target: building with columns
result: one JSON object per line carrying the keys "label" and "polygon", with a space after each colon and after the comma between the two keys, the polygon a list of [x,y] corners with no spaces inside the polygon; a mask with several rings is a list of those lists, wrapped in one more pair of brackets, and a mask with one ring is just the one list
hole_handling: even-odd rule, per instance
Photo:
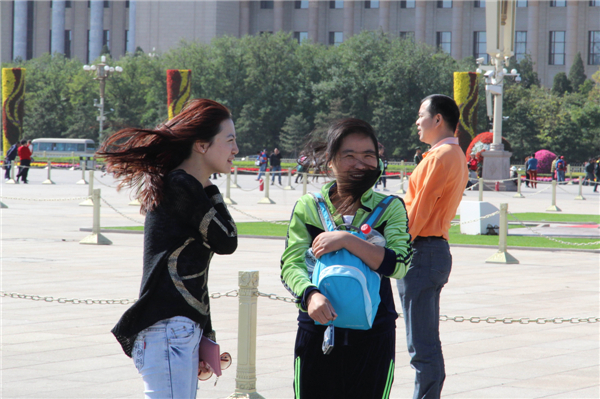
{"label": "building with columns", "polygon": [[[307,40],[328,45],[337,45],[363,30],[381,30],[393,36],[411,37],[417,41],[440,47],[458,60],[467,56],[486,57],[485,1],[423,1],[419,0],[389,1],[143,1],[21,1],[2,0],[0,4],[1,36],[1,62],[7,62],[18,57],[29,59],[50,51],[63,53],[69,57],[76,57],[86,63],[96,58],[105,44],[113,57],[118,58],[139,46],[145,51],[165,52],[178,45],[182,39],[207,43],[213,38],[224,35],[239,36],[281,31],[290,32],[297,41]],[[600,68],[600,0],[565,0],[561,1],[519,0],[517,4],[515,46],[517,58],[530,53],[543,85],[549,86],[557,72],[568,72],[577,53],[581,53],[588,78]]]}

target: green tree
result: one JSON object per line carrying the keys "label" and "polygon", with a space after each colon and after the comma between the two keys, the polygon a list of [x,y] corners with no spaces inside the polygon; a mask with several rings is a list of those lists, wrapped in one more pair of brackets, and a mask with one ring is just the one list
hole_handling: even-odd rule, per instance
{"label": "green tree", "polygon": [[580,87],[586,80],[587,76],[586,76],[583,62],[580,51],[578,52],[570,69],[568,77],[572,91],[578,91]]}
{"label": "green tree", "polygon": [[561,96],[572,91],[571,86],[569,80],[564,72],[558,72],[554,77],[552,89],[552,93],[556,95]]}
{"label": "green tree", "polygon": [[306,140],[310,131],[310,125],[301,114],[295,114],[287,117],[283,126],[279,138],[281,148],[296,158],[303,144]]}

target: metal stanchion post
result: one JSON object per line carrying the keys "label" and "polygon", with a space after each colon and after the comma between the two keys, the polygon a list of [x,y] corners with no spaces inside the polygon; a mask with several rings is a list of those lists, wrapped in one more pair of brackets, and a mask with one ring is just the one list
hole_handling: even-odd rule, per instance
{"label": "metal stanchion post", "polygon": [[10,179],[5,183],[8,184],[20,184],[17,182],[19,181],[15,179],[15,174],[16,162],[14,159],[12,162],[11,160],[10,171]]}
{"label": "metal stanchion post", "polygon": [[229,186],[232,188],[240,188],[240,187],[237,182],[238,172],[238,166],[234,166],[234,181]]}
{"label": "metal stanchion post", "polygon": [[41,184],[51,184],[49,185],[55,184],[51,179],[51,170],[52,166],[51,165],[51,161],[47,161],[47,179]]}
{"label": "metal stanchion post", "polygon": [[519,261],[507,252],[507,235],[508,225],[507,216],[508,204],[503,202],[500,206],[500,214],[499,237],[499,245],[498,252],[494,255],[486,260],[486,263],[519,264]]}
{"label": "metal stanchion post", "polygon": [[552,183],[552,205],[545,210],[547,211],[551,211],[560,212],[561,210],[560,208],[556,206],[556,191],[557,181],[553,180]]}
{"label": "metal stanchion post", "polygon": [[521,175],[522,174],[518,173],[517,180],[517,193],[512,197],[517,198],[524,198],[524,197],[521,192],[521,183],[522,185],[521,179]]}
{"label": "metal stanchion post", "polygon": [[269,197],[269,189],[270,185],[269,182],[270,176],[270,172],[266,171],[268,172],[265,172],[265,185],[264,183],[265,191],[264,189],[265,194],[264,198],[263,198],[257,203],[260,204],[275,204],[275,201],[271,200]]}
{"label": "metal stanchion post", "polygon": [[577,197],[575,197],[575,200],[586,200],[586,199],[582,194],[583,179],[580,175],[579,180],[579,193]]}
{"label": "metal stanchion post", "polygon": [[92,197],[93,198],[88,198],[79,204],[79,206],[95,206],[95,203],[93,202],[94,182],[94,170],[90,168],[89,173],[89,183],[88,196]]}
{"label": "metal stanchion post", "polygon": [[284,190],[294,190],[294,188],[292,186],[292,169],[290,166],[288,169],[288,184],[285,188],[284,186]]}
{"label": "metal stanchion post", "polygon": [[224,203],[230,205],[235,205],[236,203],[230,198],[231,178],[231,173],[227,173],[226,178],[226,186],[225,193]]}
{"label": "metal stanchion post", "polygon": [[570,180],[568,184],[573,184],[573,179],[571,165],[567,165],[567,169],[566,173],[570,176],[569,177]]}
{"label": "metal stanchion post", "polygon": [[483,196],[484,182],[483,178],[480,178],[478,179],[479,199],[478,199],[481,203],[483,200]]}
{"label": "metal stanchion post", "polygon": [[71,155],[72,161],[70,170],[76,170],[75,163],[75,159],[74,152],[71,152]]}
{"label": "metal stanchion post", "polygon": [[307,185],[308,173],[306,172],[304,172],[302,173],[303,177],[303,195],[307,194]]}
{"label": "metal stanchion post", "polygon": [[100,206],[101,190],[97,189],[93,191],[93,202],[94,206],[93,211],[93,221],[92,234],[91,234],[80,241],[80,244],[103,245],[110,245],[113,243],[99,232],[101,231],[100,224]]}
{"label": "metal stanchion post", "polygon": [[404,194],[406,193],[404,189],[404,170],[401,170],[400,177],[400,188],[395,192],[400,194]]}
{"label": "metal stanchion post", "polygon": [[82,174],[82,178],[76,184],[82,185],[86,185],[89,183],[85,180],[86,162],[86,161],[82,159],[81,166]]}
{"label": "metal stanchion post", "polygon": [[239,292],[238,339],[238,355],[236,375],[236,385],[235,392],[230,395],[227,399],[235,399],[239,398],[252,399],[265,399],[256,390],[256,352],[257,330],[257,308],[259,275],[259,271],[239,271],[238,278]]}

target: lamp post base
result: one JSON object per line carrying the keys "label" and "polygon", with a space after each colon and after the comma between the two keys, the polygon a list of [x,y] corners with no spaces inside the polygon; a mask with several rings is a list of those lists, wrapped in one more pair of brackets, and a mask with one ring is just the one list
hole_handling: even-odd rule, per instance
{"label": "lamp post base", "polygon": [[484,159],[483,164],[483,177],[486,182],[484,184],[484,190],[489,191],[496,191],[496,183],[491,181],[498,181],[498,191],[517,191],[517,184],[515,180],[510,180],[510,158],[513,153],[503,150],[492,150],[481,153]]}

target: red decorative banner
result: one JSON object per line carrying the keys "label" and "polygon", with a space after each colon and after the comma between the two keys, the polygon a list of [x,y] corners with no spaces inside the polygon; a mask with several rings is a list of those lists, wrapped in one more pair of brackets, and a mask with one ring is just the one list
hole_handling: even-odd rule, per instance
{"label": "red decorative banner", "polygon": [[188,100],[189,100],[191,92],[191,70],[167,70],[167,94],[168,116],[170,120],[181,111]]}

